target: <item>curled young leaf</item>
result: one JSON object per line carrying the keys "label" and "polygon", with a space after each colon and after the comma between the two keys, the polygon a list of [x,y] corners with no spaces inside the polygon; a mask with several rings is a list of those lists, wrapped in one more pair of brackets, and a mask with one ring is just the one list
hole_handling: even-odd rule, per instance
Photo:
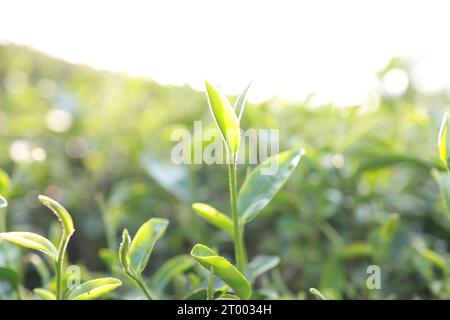
{"label": "curled young leaf", "polygon": [[43,300],[56,300],[56,295],[52,292],[48,290],[41,288],[37,288],[33,290],[35,294],[36,294]]}
{"label": "curled young leaf", "polygon": [[130,256],[129,251],[131,242],[131,238],[130,237],[127,229],[124,229],[122,235],[122,241],[119,247],[119,260],[124,269],[125,272],[127,272],[129,268],[130,262]]}
{"label": "curled young leaf", "polygon": [[129,251],[130,259],[130,268],[136,273],[140,274],[145,268],[147,264],[152,251],[156,242],[164,233],[169,223],[167,219],[156,218],[152,218],[142,225],[137,232],[131,243]]}
{"label": "curled young leaf", "polygon": [[121,281],[115,278],[98,278],[100,279],[91,280],[84,283],[75,288],[70,292],[68,296],[68,300],[89,300],[97,298],[100,296],[108,293],[120,286],[122,283]]}
{"label": "curled young leaf", "polygon": [[442,120],[439,132],[438,139],[439,158],[442,160],[446,168],[447,166],[448,168],[447,155],[446,147],[447,137],[448,117],[448,113],[446,112]]}
{"label": "curled young leaf", "polygon": [[57,250],[53,244],[49,240],[44,237],[34,233],[26,232],[7,232],[5,233],[0,233],[0,240],[5,240],[18,245],[28,248],[37,250],[49,255],[52,259],[56,259],[57,255]]}
{"label": "curled young leaf", "polygon": [[209,105],[215,121],[231,155],[235,158],[240,144],[240,132],[239,121],[236,114],[227,98],[207,81],[205,82]]}
{"label": "curled young leaf", "polygon": [[222,230],[226,231],[230,236],[233,236],[233,224],[231,219],[227,216],[208,204],[202,203],[193,203],[192,207],[202,218],[211,224]]}
{"label": "curled young leaf", "polygon": [[65,234],[67,235],[65,236],[71,236],[75,230],[74,228],[73,221],[70,215],[64,207],[56,201],[48,197],[43,195],[39,195],[38,198],[41,203],[46,206],[56,215],[62,226]]}
{"label": "curled young leaf", "polygon": [[232,288],[235,294],[242,299],[248,299],[251,295],[251,288],[249,283],[242,273],[223,257],[219,256],[215,251],[201,244],[196,244],[191,251],[191,256],[204,267],[209,270],[213,267],[214,274]]}
{"label": "curled young leaf", "polygon": [[[304,153],[304,150],[293,149],[283,152],[267,159],[255,168],[246,179],[239,192],[238,205],[238,210],[242,217],[244,222],[248,222],[254,219],[263,208],[267,205],[288,179],[293,172],[299,162],[301,157]],[[277,173],[270,175],[264,175],[263,168],[277,168]]]}
{"label": "curled young leaf", "polygon": [[310,293],[314,295],[317,300],[328,300],[320,291],[314,288],[310,288]]}

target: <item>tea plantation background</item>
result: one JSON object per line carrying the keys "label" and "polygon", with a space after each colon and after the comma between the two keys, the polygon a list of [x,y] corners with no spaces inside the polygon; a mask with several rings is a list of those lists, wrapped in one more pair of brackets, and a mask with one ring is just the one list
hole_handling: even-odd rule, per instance
{"label": "tea plantation background", "polygon": [[[125,226],[132,233],[151,216],[170,219],[170,227],[153,252],[148,272],[149,276],[165,261],[179,254],[188,254],[195,243],[202,242],[218,249],[233,261],[233,247],[228,237],[207,224],[192,211],[191,203],[201,201],[212,203],[224,212],[229,212],[226,166],[190,165],[175,166],[170,162],[171,136],[175,128],[193,129],[193,122],[199,120],[214,126],[205,95],[186,86],[163,86],[151,81],[70,64],[24,47],[0,44],[0,169],[0,193],[8,198],[9,206],[0,213],[0,230],[26,230],[57,238],[48,227],[58,223],[37,200],[37,195],[43,193],[61,202],[73,216],[76,230],[69,248],[70,262],[81,267],[83,278],[116,273],[115,258],[121,231]],[[259,297],[278,299],[312,299],[308,288],[315,287],[334,299],[448,298],[450,222],[443,205],[438,187],[431,173],[433,168],[444,170],[438,159],[437,140],[440,122],[444,112],[450,109],[450,95],[444,91],[425,96],[415,89],[412,75],[408,90],[401,96],[389,96],[382,88],[369,104],[343,108],[331,105],[312,106],[312,99],[299,104],[274,98],[261,104],[249,104],[242,120],[242,128],[280,128],[280,150],[303,146],[307,152],[293,176],[259,218],[247,227],[246,244],[250,258],[262,254],[278,255],[281,259],[280,265],[259,279],[256,286]],[[51,267],[40,256],[5,243],[0,243],[0,265],[16,270],[29,290],[41,285]],[[187,271],[176,275],[167,285],[164,298],[182,298],[199,278],[194,266]],[[369,290],[366,285],[368,265],[378,265],[381,269],[381,290]],[[392,68],[401,68],[408,73],[411,67],[407,61],[393,59],[379,74],[380,81]],[[110,297],[119,299],[140,296],[134,288],[124,285]],[[2,299],[17,298],[9,283],[0,277],[0,295]],[[242,183],[246,171],[239,167],[238,182]]]}

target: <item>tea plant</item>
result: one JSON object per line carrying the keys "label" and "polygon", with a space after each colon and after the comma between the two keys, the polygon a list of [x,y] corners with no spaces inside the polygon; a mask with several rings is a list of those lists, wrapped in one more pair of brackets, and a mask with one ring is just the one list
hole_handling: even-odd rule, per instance
{"label": "tea plant", "polygon": [[[448,119],[448,113],[445,113],[442,119],[438,137],[438,153],[440,161],[444,169],[444,172],[434,169],[432,170],[432,174],[436,181],[439,187],[444,208],[447,214],[443,219],[443,224],[450,222],[450,179],[449,158],[447,152],[447,141]],[[416,246],[416,249],[423,258],[440,270],[442,277],[442,294],[450,294],[450,266],[446,259],[436,252],[430,249]]]}
{"label": "tea plant", "polygon": [[[40,195],[38,198],[40,202],[51,210],[55,214],[59,221],[61,226],[61,236],[58,248],[48,239],[38,234],[27,232],[4,232],[0,233],[0,240],[5,240],[23,247],[40,251],[48,256],[52,262],[54,268],[56,281],[56,293],[39,287],[33,291],[44,300],[61,300],[65,299],[72,300],[83,300],[94,299],[112,291],[122,284],[120,280],[109,277],[96,279],[87,281],[73,288],[64,288],[63,281],[65,274],[64,262],[66,258],[66,251],[71,237],[75,231],[72,218],[65,208],[60,204],[54,200],[46,196]],[[6,206],[6,202],[3,197],[0,197],[0,206]]]}
{"label": "tea plant", "polygon": [[122,241],[119,248],[119,260],[125,274],[134,284],[138,286],[149,300],[152,300],[152,295],[145,282],[142,276],[143,271],[147,265],[155,244],[159,238],[163,235],[169,223],[167,219],[152,218],[140,227],[133,239],[130,236],[127,229],[124,229],[122,236]]}
{"label": "tea plant", "polygon": [[[240,121],[243,115],[248,87],[240,95],[232,107],[227,98],[208,82],[206,82],[206,91],[210,109],[225,146],[228,169],[229,195],[230,199],[231,217],[219,211],[209,204],[201,203],[195,203],[191,206],[204,220],[227,233],[233,241],[236,267],[213,250],[202,244],[197,244],[191,251],[192,257],[211,273],[208,284],[207,297],[211,299],[214,295],[214,275],[224,282],[232,289],[236,296],[242,299],[249,299],[252,292],[250,284],[255,275],[251,271],[247,264],[247,257],[245,245],[245,225],[257,217],[259,213],[263,210],[292,174],[304,152],[303,149],[292,149],[270,157],[254,168],[246,178],[238,193],[237,172],[237,160],[241,137]],[[275,256],[264,260],[257,261],[259,268],[266,271],[278,264],[279,259]],[[262,168],[276,164],[278,171],[273,175],[263,175]],[[221,292],[226,293],[226,288]]]}

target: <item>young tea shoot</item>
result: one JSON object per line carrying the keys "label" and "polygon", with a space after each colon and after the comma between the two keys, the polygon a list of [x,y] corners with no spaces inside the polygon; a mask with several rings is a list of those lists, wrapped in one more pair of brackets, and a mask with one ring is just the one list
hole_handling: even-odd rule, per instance
{"label": "young tea shoot", "polygon": [[[206,92],[211,113],[226,147],[226,154],[228,162],[228,177],[231,215],[226,215],[207,203],[195,203],[191,206],[197,214],[209,223],[226,232],[233,240],[235,256],[236,268],[227,260],[208,247],[198,244],[192,249],[191,254],[197,262],[210,271],[211,277],[216,276],[227,284],[240,299],[249,299],[251,295],[251,286],[246,276],[254,278],[256,274],[247,267],[247,257],[245,245],[245,225],[255,219],[258,215],[268,204],[289,178],[294,171],[304,153],[303,149],[292,149],[270,157],[254,168],[245,180],[238,193],[237,168],[236,158],[237,160],[241,134],[240,121],[243,114],[249,85],[246,87],[237,99],[235,105],[231,105],[227,98],[217,89],[206,81]],[[266,271],[278,264],[279,258],[268,257],[258,261],[258,270]],[[263,168],[272,165],[279,169],[274,175],[263,175]],[[266,263],[270,268],[261,267],[261,262]],[[212,297],[210,291],[207,297]]]}
{"label": "young tea shoot", "polygon": [[52,262],[55,271],[56,289],[56,293],[42,288],[35,289],[34,291],[41,299],[50,300],[61,300],[65,299],[72,300],[83,300],[94,299],[115,289],[122,284],[120,280],[113,278],[101,278],[88,281],[73,288],[64,287],[63,282],[65,275],[64,262],[66,258],[66,250],[71,237],[75,231],[72,218],[65,208],[56,201],[41,194],[38,198],[40,202],[51,210],[55,214],[59,221],[61,226],[61,236],[58,247],[57,247],[48,239],[38,234],[27,232],[4,232],[0,233],[0,240],[5,240],[23,247],[40,251],[48,256]]}

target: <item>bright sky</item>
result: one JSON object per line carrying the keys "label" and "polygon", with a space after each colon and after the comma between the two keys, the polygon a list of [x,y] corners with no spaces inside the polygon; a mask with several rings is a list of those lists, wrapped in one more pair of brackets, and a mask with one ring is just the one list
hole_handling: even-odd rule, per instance
{"label": "bright sky", "polygon": [[[415,72],[423,90],[428,91],[450,85],[450,3],[444,0],[404,1],[383,0],[371,1],[316,0],[312,1],[189,0],[133,1],[50,1],[0,0],[0,39],[20,44],[25,44],[72,62],[84,63],[99,68],[148,77],[163,83],[178,84],[187,83],[197,89],[203,89],[204,80],[208,79],[228,93],[238,93],[251,79],[253,83],[250,99],[259,100],[273,96],[303,100],[308,93],[316,93],[319,100],[347,104],[365,101],[369,91],[378,85],[374,79],[375,72],[384,66],[392,56],[407,56],[419,62]],[[391,77],[391,84],[401,86],[402,77]]]}

